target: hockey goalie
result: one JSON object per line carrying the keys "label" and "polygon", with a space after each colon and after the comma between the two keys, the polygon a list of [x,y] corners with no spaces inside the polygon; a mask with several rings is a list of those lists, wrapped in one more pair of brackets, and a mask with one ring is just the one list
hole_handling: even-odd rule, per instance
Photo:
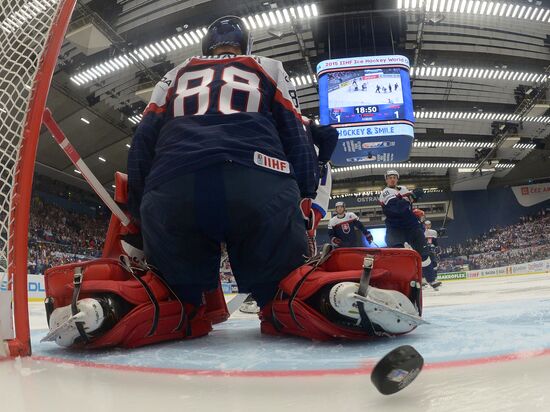
{"label": "hockey goalie", "polygon": [[116,346],[130,348],[164,341],[197,338],[209,334],[213,325],[229,318],[219,279],[220,244],[225,242],[239,291],[251,294],[260,308],[261,330],[267,334],[287,334],[318,340],[341,339],[370,339],[407,333],[422,323],[421,258],[415,251],[399,249],[326,248],[310,258],[307,231],[312,238],[318,218],[312,206],[321,174],[307,122],[303,121],[294,89],[280,61],[251,55],[252,37],[239,17],[229,16],[214,21],[203,39],[203,57],[192,57],[173,69],[157,84],[132,141],[128,159],[128,177],[117,173],[115,200],[126,209],[134,224],[124,228],[117,217],[112,216],[102,258],[48,269],[45,276],[47,314],[50,331],[44,339],[66,347],[102,348]]}

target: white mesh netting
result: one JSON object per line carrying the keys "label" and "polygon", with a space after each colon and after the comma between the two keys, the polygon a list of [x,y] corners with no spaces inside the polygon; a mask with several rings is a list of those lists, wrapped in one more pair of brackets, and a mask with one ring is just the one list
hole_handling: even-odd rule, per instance
{"label": "white mesh netting", "polygon": [[10,250],[9,234],[14,224],[12,213],[12,199],[17,179],[18,170],[18,160],[28,114],[31,105],[36,76],[39,72],[42,64],[42,58],[50,33],[64,1],[58,0],[0,0],[0,280],[2,289],[7,288],[7,273]]}

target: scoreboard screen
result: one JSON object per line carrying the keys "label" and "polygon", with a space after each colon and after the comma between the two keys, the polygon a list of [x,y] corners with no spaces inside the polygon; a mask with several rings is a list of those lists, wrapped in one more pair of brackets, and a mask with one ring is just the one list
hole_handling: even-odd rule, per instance
{"label": "scoreboard screen", "polygon": [[396,55],[352,58],[329,60],[319,63],[317,69],[320,104],[320,124],[335,126],[340,133],[340,141],[332,161],[340,166],[353,163],[399,161],[407,160],[414,135],[413,130],[414,122],[409,73],[409,63],[406,57]]}
{"label": "scoreboard screen", "polygon": [[[366,122],[403,119],[413,122],[413,110],[407,59],[401,56],[380,56],[375,58],[340,59],[321,62],[318,67],[321,123],[326,124],[361,123]],[[371,64],[381,60],[385,62],[384,67],[376,67]],[[394,67],[388,67],[386,60],[395,60]]]}

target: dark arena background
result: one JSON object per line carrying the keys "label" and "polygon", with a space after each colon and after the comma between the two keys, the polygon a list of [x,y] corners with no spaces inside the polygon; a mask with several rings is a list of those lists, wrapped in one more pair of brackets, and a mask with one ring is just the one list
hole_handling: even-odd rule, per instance
{"label": "dark arena background", "polygon": [[[545,0],[267,0],[0,0],[0,401],[5,411],[248,411],[507,411],[542,411],[549,410],[550,326],[550,4]],[[232,315],[204,338],[160,343],[135,349],[68,349],[41,340],[47,333],[45,271],[62,265],[102,258],[113,246],[106,235],[116,207],[128,217],[119,172],[125,174],[134,136],[158,81],[166,82],[165,74],[188,58],[202,55],[201,42],[213,20],[226,15],[241,16],[254,39],[252,54],[282,61],[302,114],[319,126],[325,117],[340,130],[338,161],[331,160],[332,186],[326,215],[319,223],[315,239],[318,249],[335,242],[331,220],[339,201],[373,234],[373,243],[355,229],[354,246],[377,249],[386,245],[386,217],[380,201],[388,169],[399,173],[399,185],[425,192],[414,204],[436,232],[437,242],[431,250],[441,286],[422,288],[423,318],[428,323],[405,335],[371,341],[314,341],[288,336],[261,335],[258,315],[232,308],[241,297],[224,243],[219,266],[221,286]],[[390,397],[379,394],[369,380],[374,366],[385,354],[399,345],[413,345],[425,359],[424,371],[410,387]],[[397,55],[410,62],[397,68],[363,67],[328,73],[328,105],[320,102],[318,65],[325,61],[347,61]],[[414,132],[407,161],[396,162],[383,150],[400,144],[400,129]],[[339,129],[375,132],[379,137],[354,142]],[[343,108],[352,114],[353,122],[340,123]],[[413,121],[398,110],[410,103]],[[392,142],[384,142],[381,136],[394,133]],[[402,94],[410,89],[411,104]]]}

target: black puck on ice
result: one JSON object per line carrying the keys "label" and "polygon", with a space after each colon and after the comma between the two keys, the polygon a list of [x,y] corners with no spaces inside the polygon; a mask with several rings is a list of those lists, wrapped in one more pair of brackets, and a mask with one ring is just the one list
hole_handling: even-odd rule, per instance
{"label": "black puck on ice", "polygon": [[388,395],[393,394],[407,387],[419,374],[422,369],[424,362],[423,358],[411,345],[403,345],[393,350],[384,356],[376,365],[371,374],[371,381],[381,394]]}

